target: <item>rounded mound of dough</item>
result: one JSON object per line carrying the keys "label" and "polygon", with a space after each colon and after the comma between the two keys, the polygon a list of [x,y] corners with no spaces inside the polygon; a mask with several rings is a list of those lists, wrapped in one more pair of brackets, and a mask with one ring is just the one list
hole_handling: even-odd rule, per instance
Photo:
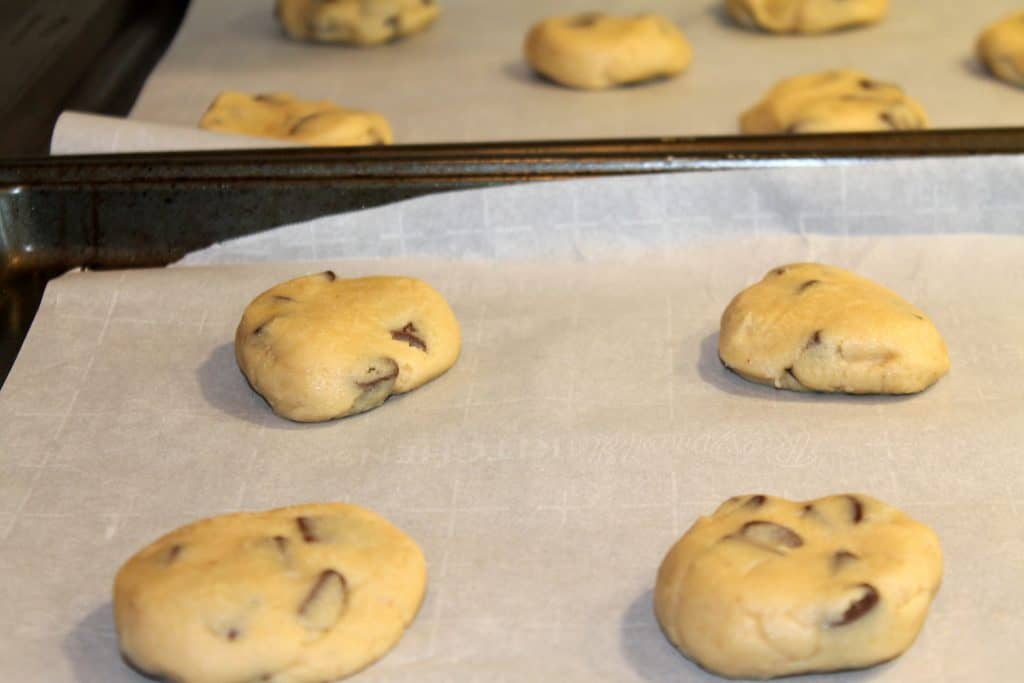
{"label": "rounded mound of dough", "polygon": [[776,33],[790,33],[817,34],[856,26],[876,23],[884,18],[888,9],[888,0],[726,0],[726,7],[733,20],[744,26]]}
{"label": "rounded mound of dough", "polygon": [[764,678],[866,667],[897,657],[913,643],[924,621],[942,576],[942,553],[937,537],[928,527],[876,499],[860,494],[831,496],[801,503],[762,495],[736,497],[722,504],[711,517],[701,517],[669,551],[658,571],[654,597],[656,615],[668,639],[688,657],[714,673],[735,678]]}
{"label": "rounded mound of dough", "polygon": [[313,146],[351,146],[391,144],[394,138],[388,121],[380,114],[343,108],[328,101],[315,102],[298,99],[286,93],[276,93],[251,95],[235,91],[225,91],[216,98],[199,122],[201,128],[217,132],[280,139]]}
{"label": "rounded mound of dough", "polygon": [[922,391],[948,372],[950,362],[946,346],[938,330],[925,314],[886,288],[846,270],[821,264],[805,263],[778,267],[736,296],[722,314],[718,354],[725,365],[748,380],[790,390],[866,394],[906,394]]}
{"label": "rounded mound of dough", "polygon": [[264,680],[279,683],[317,683],[342,677],[364,668],[391,649],[414,618],[426,589],[426,563],[421,550],[412,539],[374,512],[349,504],[310,504],[261,512],[226,515],[198,521],[173,531],[141,550],[122,567],[115,578],[113,606],[120,647],[127,663],[149,676],[191,683],[229,683]]}
{"label": "rounded mound of dough", "polygon": [[1006,82],[1019,86],[1024,87],[1024,10],[1005,18],[988,27],[979,37],[976,48],[979,57],[993,75]]}
{"label": "rounded mound of dough", "polygon": [[862,132],[924,129],[928,127],[927,115],[921,105],[906,95],[898,86],[873,80],[861,71],[844,69],[827,71],[793,77],[780,82],[755,106],[742,114],[739,125],[743,133],[753,134]]}
{"label": "rounded mound of dough", "polygon": [[434,21],[440,13],[440,7],[432,0],[277,0],[275,14],[283,29],[289,37],[296,40],[364,46],[372,46],[396,41],[422,30]]}
{"label": "rounded mound of dough", "polygon": [[548,18],[533,26],[527,34],[524,44],[525,58],[532,68],[544,76],[565,86],[582,89],[601,89],[678,74],[685,70],[692,58],[692,49],[682,33],[667,19],[654,15],[642,15],[634,17],[616,17],[598,13]]}
{"label": "rounded mound of dough", "polygon": [[412,278],[380,276],[341,280],[331,271],[287,281],[261,294],[246,308],[236,332],[235,349],[238,365],[255,391],[264,397],[278,415],[300,422],[322,421],[367,411],[380,405],[392,394],[408,392],[444,373],[457,359],[461,346],[459,324],[445,299],[426,283]]}

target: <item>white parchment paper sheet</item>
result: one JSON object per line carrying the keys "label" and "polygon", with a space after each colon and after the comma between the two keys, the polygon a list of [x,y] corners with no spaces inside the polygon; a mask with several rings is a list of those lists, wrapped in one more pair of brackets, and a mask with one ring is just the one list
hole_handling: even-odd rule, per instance
{"label": "white parchment paper sheet", "polygon": [[[1024,441],[1021,188],[1024,159],[1005,158],[613,179],[515,187],[430,197],[341,218],[331,231],[321,222],[266,236],[318,262],[186,267],[136,272],[75,273],[52,282],[24,348],[0,396],[0,661],[12,681],[140,681],[118,658],[109,597],[113,574],[126,557],[156,536],[200,516],[316,500],[350,500],[378,510],[416,537],[430,561],[430,588],[420,614],[396,650],[353,681],[713,681],[666,644],[651,611],[651,591],[657,566],[669,546],[697,518],[731,495],[754,491],[799,498],[862,490],[897,505],[936,528],[946,553],[945,581],[917,644],[900,659],[870,671],[800,679],[805,681],[940,682],[1017,681],[1024,666],[1024,504]],[[458,364],[438,380],[365,415],[326,424],[298,425],[279,419],[250,391],[235,365],[231,339],[242,309],[254,295],[278,281],[329,266],[340,274],[403,273],[428,279],[449,299],[462,324],[465,345]],[[850,267],[895,289],[930,313],[948,341],[952,373],[922,395],[904,398],[804,396],[746,383],[720,367],[715,348],[718,317],[732,295],[777,264],[811,258]],[[251,242],[242,246],[258,257],[268,247]],[[234,260],[234,244],[214,250]]]}
{"label": "white parchment paper sheet", "polygon": [[[233,89],[254,92],[285,90],[311,99],[330,98],[346,106],[380,111],[390,119],[399,143],[736,134],[738,114],[758,101],[774,82],[797,74],[837,67],[859,68],[879,79],[898,83],[925,106],[935,127],[1024,126],[1024,92],[986,76],[973,57],[975,38],[985,26],[1022,6],[1018,0],[893,0],[888,18],[874,27],[819,36],[776,36],[738,28],[724,15],[722,0],[583,0],[496,2],[443,0],[440,19],[424,33],[391,45],[368,49],[298,43],[285,38],[273,17],[271,1],[194,0],[180,34],[148,81],[131,115],[134,119],[193,127],[219,91]],[[533,76],[520,56],[527,28],[544,16],[593,10],[621,13],[658,12],[677,22],[694,46],[694,63],[682,77],[657,83],[597,93],[580,92],[552,85]]]}
{"label": "white parchment paper sheet", "polygon": [[50,142],[51,154],[93,154],[198,150],[246,149],[260,147],[290,147],[296,145],[280,140],[221,134],[187,126],[161,124],[65,110],[57,120]]}

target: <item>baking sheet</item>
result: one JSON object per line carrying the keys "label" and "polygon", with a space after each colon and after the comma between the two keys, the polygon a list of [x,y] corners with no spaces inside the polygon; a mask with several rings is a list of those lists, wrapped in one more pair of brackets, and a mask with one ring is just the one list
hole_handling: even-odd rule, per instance
{"label": "baking sheet", "polygon": [[[286,90],[309,99],[331,98],[343,105],[380,111],[392,121],[397,143],[736,134],[739,113],[754,104],[773,83],[788,76],[834,67],[857,67],[880,79],[899,83],[927,109],[936,128],[959,128],[1024,125],[1024,92],[984,75],[972,55],[977,34],[989,23],[1021,8],[1018,0],[980,0],[976,2],[937,2],[933,0],[895,0],[885,21],[870,28],[816,36],[776,36],[736,28],[723,13],[723,0],[563,0],[555,5],[541,0],[481,3],[477,0],[445,0],[439,20],[426,32],[395,44],[367,49],[297,43],[285,38],[272,17],[273,2],[194,0],[181,31],[144,88],[131,115],[133,119],[193,127],[219,91],[232,89],[255,92]],[[677,22],[694,46],[694,63],[682,77],[657,83],[597,93],[573,91],[543,82],[532,75],[521,58],[521,42],[530,25],[547,15],[593,10],[621,13],[658,12]]]}
{"label": "baking sheet", "polygon": [[[1022,158],[974,158],[567,182],[438,195],[267,235],[266,240],[222,245],[190,262],[291,257],[315,261],[187,266],[152,271],[73,273],[51,283],[21,355],[0,394],[0,559],[0,662],[19,681],[141,681],[117,657],[108,591],[118,564],[155,536],[200,516],[316,500],[350,500],[383,512],[421,542],[430,563],[430,589],[420,614],[396,650],[353,681],[714,681],[667,645],[650,610],[656,565],[673,541],[698,517],[732,494],[761,492],[798,498],[861,490],[900,506],[938,531],[946,556],[945,581],[917,644],[898,660],[867,672],[801,678],[809,682],[1013,681],[1024,666],[1024,540],[1021,536],[1024,426],[1021,262]],[[465,348],[457,365],[439,380],[367,414],[327,424],[299,425],[279,419],[249,390],[234,363],[231,339],[242,308],[254,295],[282,279],[328,267],[341,274],[404,273],[428,279],[449,299],[462,324]],[[946,338],[954,364],[950,375],[922,395],[905,398],[806,396],[746,383],[722,369],[715,352],[718,317],[733,294],[777,264],[804,258],[845,265],[892,287],[929,312]]]}

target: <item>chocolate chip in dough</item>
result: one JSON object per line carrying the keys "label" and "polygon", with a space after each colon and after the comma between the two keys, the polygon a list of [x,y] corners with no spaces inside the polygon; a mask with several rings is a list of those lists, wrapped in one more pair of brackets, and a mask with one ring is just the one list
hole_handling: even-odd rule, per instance
{"label": "chocolate chip in dough", "polygon": [[314,524],[311,518],[305,517],[297,517],[296,522],[304,541],[308,543],[315,543],[320,541],[314,530]]}
{"label": "chocolate chip in dough", "polygon": [[832,556],[832,569],[833,573],[837,572],[847,565],[860,559],[857,555],[846,550],[839,550]]}
{"label": "chocolate chip in dough", "polygon": [[330,628],[338,621],[345,607],[347,596],[347,583],[342,574],[332,569],[322,571],[300,606],[298,611],[303,624],[308,630],[324,631]]}
{"label": "chocolate chip in dough", "polygon": [[828,627],[839,627],[848,625],[862,618],[876,606],[880,599],[877,591],[872,585],[865,583],[857,586],[858,596],[851,601],[842,615],[827,622]]}
{"label": "chocolate chip in dough", "polygon": [[418,336],[418,330],[412,322],[408,322],[405,326],[398,330],[391,331],[392,339],[399,341],[405,341],[411,346],[426,352],[427,348],[426,344],[422,338]]}
{"label": "chocolate chip in dough", "polygon": [[804,282],[800,285],[798,289],[798,293],[802,293],[811,287],[817,284],[820,284],[821,281],[816,279],[812,279]]}

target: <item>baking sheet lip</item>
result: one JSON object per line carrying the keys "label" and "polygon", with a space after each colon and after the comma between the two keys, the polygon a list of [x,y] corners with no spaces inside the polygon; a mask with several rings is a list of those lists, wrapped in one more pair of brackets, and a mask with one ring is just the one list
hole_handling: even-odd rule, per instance
{"label": "baking sheet lip", "polygon": [[508,163],[515,161],[526,163],[591,160],[600,163],[616,160],[637,161],[655,159],[670,159],[676,162],[713,158],[759,161],[790,157],[813,158],[825,161],[853,157],[873,158],[906,155],[946,155],[976,153],[1024,153],[1024,127],[1014,128],[945,129],[906,132],[771,136],[648,137],[640,138],[515,141],[493,141],[478,143],[423,144],[346,148],[256,148],[243,150],[148,152],[11,158],[0,162],[0,184],[33,170],[81,167],[82,174],[95,167],[140,169],[148,164],[167,165],[182,168],[237,164],[255,165],[254,174],[263,173],[270,167],[310,164],[322,166],[421,162],[427,164],[475,162],[486,159]]}

